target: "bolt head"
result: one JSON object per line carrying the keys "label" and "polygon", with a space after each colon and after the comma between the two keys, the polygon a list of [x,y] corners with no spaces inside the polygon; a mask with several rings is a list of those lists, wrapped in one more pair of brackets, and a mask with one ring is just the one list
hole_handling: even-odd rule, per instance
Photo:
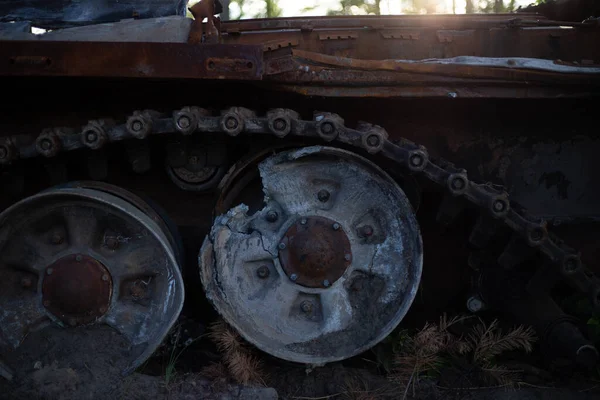
{"label": "bolt head", "polygon": [[88,143],[95,143],[98,139],[98,135],[96,132],[92,131],[88,131],[86,134],[86,139]]}
{"label": "bolt head", "polygon": [[461,190],[465,187],[465,183],[463,179],[459,177],[455,178],[454,178],[452,182],[452,188],[455,190]]}
{"label": "bolt head", "polygon": [[287,126],[286,120],[279,118],[274,121],[273,126],[277,131],[284,131]]}
{"label": "bolt head", "polygon": [[269,277],[270,273],[270,269],[265,265],[261,266],[257,269],[257,276],[262,279],[265,279]]}
{"label": "bolt head", "polygon": [[79,262],[83,261],[82,260],[82,256],[81,255],[77,255],[76,257],[76,261]]}
{"label": "bolt head", "polygon": [[493,204],[493,208],[495,212],[501,212],[505,210],[506,206],[504,201],[500,200],[496,200]]}
{"label": "bolt head", "polygon": [[371,225],[365,225],[359,229],[359,236],[368,237],[373,235],[374,231]]}
{"label": "bolt head", "polygon": [[49,268],[46,270],[46,274],[48,275],[52,275],[53,271],[53,268]]}
{"label": "bolt head", "polygon": [[105,242],[106,247],[107,247],[110,249],[115,249],[118,247],[119,243],[117,238],[110,236],[108,237],[106,237]]}
{"label": "bolt head", "polygon": [[328,287],[332,284],[328,281],[330,280],[324,280],[323,282],[323,286],[326,287]]}
{"label": "bolt head", "polygon": [[52,147],[52,142],[48,139],[43,139],[40,144],[41,148],[44,150],[50,150]]}
{"label": "bolt head", "polygon": [[186,117],[185,115],[178,118],[177,124],[178,124],[180,128],[184,129],[188,129],[191,125],[191,120],[187,115]]}
{"label": "bolt head", "polygon": [[420,154],[413,154],[410,158],[410,162],[413,167],[419,167],[423,165],[424,159],[422,155]]}
{"label": "bolt head", "polygon": [[108,282],[109,278],[107,274],[103,274],[102,276],[102,280],[106,282],[107,280]]}
{"label": "bolt head", "polygon": [[290,275],[290,279],[293,281],[296,281],[298,278],[297,274],[294,273]]}
{"label": "bolt head", "polygon": [[300,222],[303,226],[304,225],[307,224],[307,220],[306,218],[302,218]]}
{"label": "bolt head", "polygon": [[380,140],[378,136],[376,135],[370,135],[367,139],[367,144],[372,147],[375,147],[379,145],[380,144]]}
{"label": "bolt head", "polygon": [[281,242],[282,243],[279,243],[278,247],[280,250],[284,250],[286,247],[285,243]]}
{"label": "bolt head", "polygon": [[330,198],[330,194],[327,190],[323,189],[319,191],[317,195],[319,201],[322,202],[327,202],[329,199]]}
{"label": "bolt head", "polygon": [[142,131],[143,127],[143,123],[141,121],[137,120],[136,120],[131,124],[132,128],[135,132],[139,132]]}
{"label": "bolt head", "polygon": [[303,301],[300,306],[302,311],[302,312],[307,313],[307,314],[312,313],[313,307],[313,306],[312,302],[308,301]]}
{"label": "bolt head", "polygon": [[338,223],[334,223],[332,226],[333,229],[337,231],[338,230],[340,229],[340,225]]}
{"label": "bolt head", "polygon": [[268,212],[266,216],[267,221],[273,223],[277,221],[278,219],[278,214],[276,211],[272,210]]}
{"label": "bolt head", "polygon": [[103,306],[99,308],[99,312],[101,313],[105,313],[107,310],[107,308]]}
{"label": "bolt head", "polygon": [[345,254],[344,258],[346,261],[350,261],[351,259],[351,255],[349,254]]}
{"label": "bolt head", "polygon": [[228,117],[225,123],[225,125],[227,128],[232,130],[237,128],[238,126],[238,122],[236,118],[232,117]]}
{"label": "bolt head", "polygon": [[330,134],[334,132],[335,128],[331,122],[326,122],[321,125],[321,131],[325,134]]}

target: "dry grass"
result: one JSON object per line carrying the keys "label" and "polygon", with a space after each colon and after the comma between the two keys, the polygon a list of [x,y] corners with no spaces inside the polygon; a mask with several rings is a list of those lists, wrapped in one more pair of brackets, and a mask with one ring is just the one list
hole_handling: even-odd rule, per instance
{"label": "dry grass", "polygon": [[221,319],[211,325],[209,336],[222,354],[223,362],[206,367],[202,372],[208,377],[213,377],[213,379],[220,379],[225,375],[230,377],[239,384],[260,384],[264,385],[264,376],[262,362],[251,347],[246,343],[243,340],[237,332]]}
{"label": "dry grass", "polygon": [[391,379],[396,383],[403,385],[406,389],[405,396],[409,389],[415,390],[423,376],[438,372],[453,359],[465,359],[482,379],[488,383],[495,384],[511,384],[518,378],[518,371],[512,371],[506,368],[495,364],[495,358],[502,353],[512,350],[531,352],[535,337],[532,329],[521,326],[502,332],[496,319],[488,325],[480,319],[467,335],[460,336],[452,333],[449,328],[470,317],[455,317],[450,319],[444,314],[438,324],[427,323],[422,329],[412,336],[405,336],[404,341],[394,359],[394,369]]}

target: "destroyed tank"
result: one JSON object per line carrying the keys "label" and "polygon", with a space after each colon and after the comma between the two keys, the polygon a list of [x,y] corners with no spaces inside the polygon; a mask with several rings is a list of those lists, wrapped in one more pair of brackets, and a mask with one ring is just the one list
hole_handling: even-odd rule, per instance
{"label": "destroyed tank", "polygon": [[600,287],[597,272],[600,208],[600,148],[597,100],[600,89],[600,25],[597,18],[559,21],[525,11],[511,14],[306,17],[223,21],[213,16],[221,5],[205,0],[192,8],[195,19],[185,17],[186,1],[151,1],[60,2],[43,9],[42,2],[0,1],[0,78],[4,101],[0,121],[0,349],[3,376],[9,379],[24,367],[13,354],[40,330],[72,332],[108,325],[135,350],[124,355],[114,348],[126,375],[145,363],[168,334],[182,312],[204,322],[211,312],[200,306],[207,298],[214,310],[248,342],[276,358],[315,366],[346,359],[369,350],[409,318],[430,317],[457,303],[468,313],[494,312],[535,328],[547,357],[590,367],[599,358],[580,315],[571,315],[555,297],[577,294],[595,311],[600,307]]}

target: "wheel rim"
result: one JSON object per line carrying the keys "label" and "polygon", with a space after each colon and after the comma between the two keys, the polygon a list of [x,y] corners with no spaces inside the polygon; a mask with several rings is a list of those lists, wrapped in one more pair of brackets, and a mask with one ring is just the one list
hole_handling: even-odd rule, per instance
{"label": "wheel rim", "polygon": [[281,153],[266,159],[259,166],[265,198],[265,207],[251,216],[247,216],[247,206],[240,205],[217,217],[210,234],[205,240],[199,258],[201,278],[207,295],[221,315],[249,341],[264,351],[282,359],[304,363],[318,364],[340,360],[356,355],[378,343],[398,325],[408,310],[417,292],[422,270],[422,243],[418,225],[410,203],[398,185],[385,173],[369,161],[348,151],[332,148],[316,146]]}
{"label": "wheel rim", "polygon": [[182,309],[184,294],[183,283],[175,254],[165,231],[154,221],[137,207],[122,198],[99,190],[67,187],[51,189],[21,201],[0,214],[0,273],[5,278],[0,281],[0,303],[4,311],[0,319],[0,351],[16,348],[27,334],[52,322],[65,326],[71,326],[103,323],[112,327],[129,340],[132,345],[140,348],[128,363],[124,373],[130,373],[151,355],[174,323]]}

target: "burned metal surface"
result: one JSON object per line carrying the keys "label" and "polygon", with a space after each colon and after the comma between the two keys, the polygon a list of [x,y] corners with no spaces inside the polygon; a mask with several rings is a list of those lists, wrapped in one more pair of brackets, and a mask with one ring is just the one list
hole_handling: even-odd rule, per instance
{"label": "burned metal surface", "polygon": [[[328,287],[340,278],[351,264],[352,260],[352,254],[348,237],[344,232],[344,228],[334,220],[317,216],[299,218],[286,232],[278,246],[279,252],[279,258],[283,270],[291,280],[300,285],[315,288]],[[322,196],[318,196],[320,200],[328,201],[329,197],[323,193],[330,193],[323,189]]]}
{"label": "burned metal surface", "polygon": [[281,153],[266,159],[259,167],[263,185],[265,207],[250,217],[242,204],[217,217],[209,236],[205,241],[199,259],[201,276],[207,295],[224,318],[248,340],[264,351],[281,358],[302,363],[324,363],[347,358],[366,350],[380,341],[402,320],[416,294],[422,269],[422,247],[419,230],[412,208],[403,192],[391,178],[369,161],[344,150],[316,146]]}
{"label": "burned metal surface", "polygon": [[238,45],[232,46],[206,45],[200,46],[184,43],[89,42],[73,42],[7,41],[0,44],[0,75],[11,76],[54,76],[87,77],[170,78],[218,79],[239,79],[254,80],[261,79],[263,72],[263,59],[262,46],[254,45]]}
{"label": "burned metal surface", "polygon": [[152,354],[177,318],[183,303],[183,285],[176,254],[163,230],[148,216],[130,202],[103,191],[78,187],[52,188],[21,201],[0,214],[0,290],[0,354],[18,346],[27,334],[54,321],[62,326],[95,323],[108,324],[139,348],[128,362],[127,372],[131,372]]}
{"label": "burned metal surface", "polygon": [[42,303],[47,310],[64,323],[70,326],[91,323],[106,313],[109,307],[112,294],[112,279],[107,268],[97,260],[87,255],[77,254],[70,254],[56,261],[44,270],[45,275],[42,286]]}

